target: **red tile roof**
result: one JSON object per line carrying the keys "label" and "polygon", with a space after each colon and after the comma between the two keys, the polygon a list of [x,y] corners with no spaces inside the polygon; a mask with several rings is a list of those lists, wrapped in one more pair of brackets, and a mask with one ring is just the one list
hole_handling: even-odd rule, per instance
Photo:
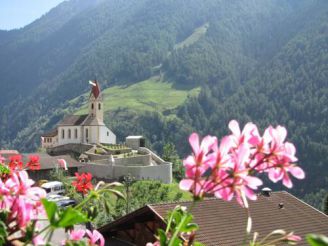
{"label": "red tile roof", "polygon": [[65,155],[51,156],[46,153],[24,153],[20,155],[22,155],[23,161],[24,163],[28,162],[29,158],[27,157],[31,155],[35,155],[39,156],[40,168],[41,169],[53,169],[57,167],[58,167],[58,159],[65,159],[67,163],[67,166],[68,168],[77,167],[83,166],[84,164],[79,162],[68,155]]}
{"label": "red tile roof", "polygon": [[[269,198],[259,194],[258,201],[250,201],[250,210],[253,223],[253,227],[252,232],[258,232],[261,239],[274,230],[278,229],[282,229],[288,232],[292,231],[304,238],[306,234],[311,233],[328,234],[328,216],[319,211],[290,194],[283,191],[281,192],[273,192]],[[215,245],[238,246],[242,245],[245,234],[247,219],[247,215],[246,210],[235,201],[228,202],[218,199],[211,198],[197,203],[192,209],[192,213],[194,216],[194,220],[199,226],[199,230],[196,235],[196,239],[206,245]],[[172,209],[178,204],[189,207],[192,205],[192,202],[179,202],[177,203],[170,203],[149,205],[129,214],[110,224],[102,228],[102,232],[117,231],[117,228],[123,228],[121,224],[131,224],[136,223],[133,214],[137,212],[139,217],[143,210],[144,216],[152,214],[161,220],[166,217],[167,212]],[[298,245],[307,245],[304,240]]]}

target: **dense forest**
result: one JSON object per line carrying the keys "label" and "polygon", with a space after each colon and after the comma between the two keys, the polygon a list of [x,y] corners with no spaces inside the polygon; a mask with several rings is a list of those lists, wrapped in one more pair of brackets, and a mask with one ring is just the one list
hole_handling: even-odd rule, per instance
{"label": "dense forest", "polygon": [[136,112],[128,108],[118,108],[106,112],[106,122],[122,142],[128,134],[141,134],[146,136],[149,145],[161,154],[165,143],[173,143],[182,159],[190,150],[186,141],[189,134],[195,130],[203,135],[210,134],[221,136],[227,133],[227,124],[232,118],[244,123],[252,121],[258,124],[262,129],[270,124],[282,124],[289,130],[289,139],[296,144],[300,164],[306,171],[308,181],[296,182],[294,193],[301,196],[308,194],[317,201],[328,188],[328,105],[328,2],[324,0],[236,0],[232,1],[162,0],[71,0],[61,4],[36,21],[21,29],[10,31],[0,31],[0,85],[2,89],[0,100],[0,148],[16,148],[22,151],[33,151],[38,148],[40,133],[51,128],[66,114],[79,110],[81,102],[73,104],[69,101],[90,90],[86,81],[95,77],[100,81],[103,88],[115,85],[127,86],[157,75],[161,81],[173,83],[174,87],[184,90],[201,87],[199,95],[190,97],[182,105],[170,110]]}

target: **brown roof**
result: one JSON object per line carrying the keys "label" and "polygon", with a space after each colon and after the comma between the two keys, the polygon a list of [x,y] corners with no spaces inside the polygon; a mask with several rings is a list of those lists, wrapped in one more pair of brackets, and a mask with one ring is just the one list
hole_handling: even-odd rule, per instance
{"label": "brown roof", "polygon": [[58,133],[57,129],[52,129],[54,130],[51,130],[42,134],[41,136],[44,137],[53,137],[57,135],[58,135]]}
{"label": "brown roof", "polygon": [[[290,194],[283,191],[281,192],[272,192],[270,198],[260,195],[257,201],[250,201],[250,207],[251,215],[253,222],[252,232],[258,232],[261,239],[274,230],[278,229],[282,229],[288,232],[294,231],[296,235],[300,235],[304,239],[305,235],[309,233],[313,233],[328,234],[328,216],[319,211]],[[218,199],[211,198],[197,203],[192,209],[192,213],[194,216],[194,220],[199,226],[199,230],[196,235],[196,239],[206,245],[217,245],[238,246],[242,245],[245,234],[247,218],[247,213],[236,201],[228,202]],[[178,204],[189,207],[191,206],[192,202],[180,202],[178,203],[172,203],[148,205],[123,217],[116,221],[100,229],[101,231],[106,233],[117,230],[125,224],[131,224],[136,223],[134,213],[138,214],[139,218],[151,214],[163,221],[168,211],[172,209]],[[304,240],[299,245],[307,245]],[[283,208],[279,208],[279,204],[283,204]],[[145,215],[141,216],[142,212]]]}
{"label": "brown roof", "polygon": [[104,123],[99,121],[96,117],[90,116],[86,118],[82,124],[83,125],[89,126],[93,126],[96,125],[94,126],[104,125]]}
{"label": "brown roof", "polygon": [[45,153],[24,153],[23,155],[22,153],[23,161],[25,164],[28,160],[28,156],[31,155],[38,155],[40,158],[40,163],[41,169],[52,169],[57,167],[57,160],[60,159],[65,159],[67,163],[67,167],[69,168],[74,167],[79,167],[84,165],[68,155],[51,156]]}
{"label": "brown roof", "polygon": [[20,153],[16,150],[0,150],[0,155],[15,155]]}
{"label": "brown roof", "polygon": [[78,126],[82,124],[88,116],[88,114],[84,114],[86,115],[71,115],[65,116],[65,118],[57,125],[60,126]]}

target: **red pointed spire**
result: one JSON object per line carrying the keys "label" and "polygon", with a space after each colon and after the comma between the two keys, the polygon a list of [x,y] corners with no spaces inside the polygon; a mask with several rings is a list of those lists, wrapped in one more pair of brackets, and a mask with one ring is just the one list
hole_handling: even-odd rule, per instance
{"label": "red pointed spire", "polygon": [[95,79],[93,82],[97,85],[93,86],[92,87],[92,93],[96,99],[97,99],[100,94],[100,88],[98,83]]}

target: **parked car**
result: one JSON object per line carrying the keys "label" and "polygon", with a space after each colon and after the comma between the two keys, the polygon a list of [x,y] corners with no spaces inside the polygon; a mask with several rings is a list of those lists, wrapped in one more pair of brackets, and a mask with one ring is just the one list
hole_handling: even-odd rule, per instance
{"label": "parked car", "polygon": [[48,194],[46,198],[47,198],[48,201],[56,202],[57,206],[64,207],[69,206],[73,205],[72,206],[76,204],[76,201],[67,196],[64,196],[56,194]]}
{"label": "parked car", "polygon": [[65,193],[65,189],[63,183],[59,181],[52,181],[50,182],[44,183],[40,186],[46,191],[47,194],[63,194]]}
{"label": "parked car", "polygon": [[76,205],[76,201],[72,199],[63,199],[65,200],[60,200],[56,202],[57,205],[61,207],[73,206]]}
{"label": "parked car", "polygon": [[56,194],[47,194],[46,199],[49,201],[58,202],[56,201],[71,199],[67,196],[64,196]]}

